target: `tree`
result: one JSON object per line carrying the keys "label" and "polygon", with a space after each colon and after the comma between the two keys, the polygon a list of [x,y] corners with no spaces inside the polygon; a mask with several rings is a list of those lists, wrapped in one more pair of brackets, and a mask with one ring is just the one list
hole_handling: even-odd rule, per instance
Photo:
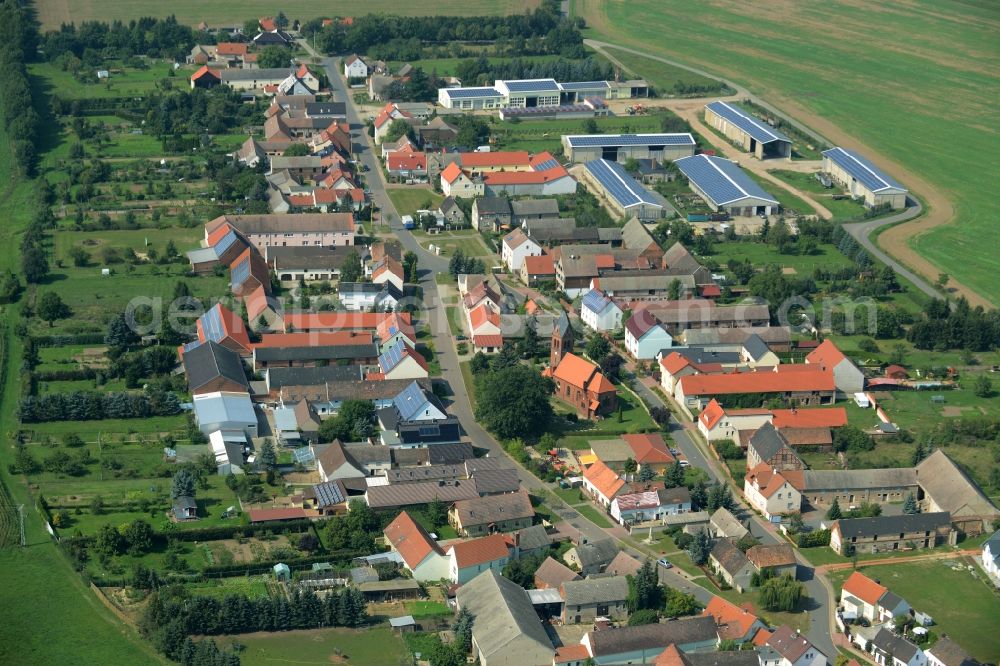
{"label": "tree", "polygon": [[639,467],[637,479],[641,482],[646,482],[650,481],[654,479],[656,475],[655,470],[649,465],[643,465]]}
{"label": "tree", "polygon": [[435,528],[446,525],[448,521],[447,507],[440,499],[436,498],[428,504],[426,512],[427,518]]}
{"label": "tree", "polygon": [[657,623],[659,620],[659,614],[657,610],[653,609],[641,609],[630,614],[628,620],[628,626],[637,626]]}
{"label": "tree", "polygon": [[664,476],[664,484],[665,488],[674,488],[684,485],[685,472],[679,461],[675,461],[675,463],[668,468]]}
{"label": "tree", "polygon": [[519,350],[522,358],[529,359],[533,358],[538,354],[539,340],[536,328],[537,320],[533,316],[526,319],[525,326],[524,335],[519,342]]}
{"label": "tree", "polygon": [[90,254],[80,246],[72,246],[68,252],[68,254],[72,262],[75,267],[84,267],[88,265],[90,260]]}
{"label": "tree", "polygon": [[283,11],[279,11],[275,18],[275,26],[281,30],[283,30],[288,27],[289,21]]}
{"label": "tree", "polygon": [[152,549],[154,536],[154,532],[152,526],[146,521],[141,519],[137,519],[126,525],[122,531],[122,536],[128,551],[130,555],[138,556],[148,552]]}
{"label": "tree", "polygon": [[990,398],[993,394],[993,386],[991,380],[984,374],[978,374],[974,383],[974,394],[980,398]]}
{"label": "tree", "polygon": [[391,122],[387,131],[382,140],[383,143],[394,143],[403,136],[407,136],[414,141],[414,130],[411,124],[402,119],[396,119]]}
{"label": "tree", "polygon": [[295,157],[308,156],[310,152],[308,145],[301,143],[292,144],[282,153],[284,157]]}
{"label": "tree", "polygon": [[610,344],[604,336],[598,334],[591,337],[586,344],[585,351],[586,355],[592,360],[597,362],[604,358],[610,353],[611,349]]}
{"label": "tree", "polygon": [[907,496],[904,502],[903,509],[902,509],[904,514],[914,514],[919,513],[919,508],[914,495],[911,491]]}
{"label": "tree", "polygon": [[242,31],[247,38],[251,39],[260,31],[258,19],[249,19],[243,22]]}
{"label": "tree", "polygon": [[367,437],[373,434],[375,419],[375,410],[374,403],[369,400],[344,400],[336,417],[326,419],[320,424],[319,435],[321,441],[328,442],[337,439],[344,441],[356,441]]}
{"label": "tree", "polygon": [[37,284],[41,282],[49,273],[49,265],[47,255],[43,249],[35,245],[31,245],[22,251],[22,270],[28,283]]}
{"label": "tree", "polygon": [[628,576],[629,588],[629,594],[627,600],[628,607],[632,612],[645,609],[656,609],[661,607],[664,599],[663,590],[659,582],[656,566],[651,560],[646,560],[634,576]]}
{"label": "tree", "polygon": [[470,611],[466,608],[462,608],[456,616],[453,627],[454,641],[464,652],[468,652],[471,648],[472,638],[472,630],[474,622],[474,618]]}
{"label": "tree", "polygon": [[599,131],[599,126],[594,118],[587,118],[582,125],[583,132],[586,134],[597,134]]}
{"label": "tree", "polygon": [[687,550],[688,553],[695,565],[700,566],[704,564],[707,560],[712,548],[712,540],[706,531],[700,530],[695,536]]}
{"label": "tree", "polygon": [[553,389],[553,381],[542,376],[536,369],[523,365],[515,365],[481,377],[477,383],[476,419],[500,437],[505,439],[528,436],[544,431],[551,419],[553,412],[550,399]]}
{"label": "tree", "polygon": [[668,617],[678,617],[695,615],[700,612],[700,607],[695,597],[691,594],[684,593],[677,589],[668,587],[666,590],[666,601],[664,607],[664,615]]}
{"label": "tree", "polygon": [[638,467],[636,462],[632,457],[628,457],[624,464],[624,472],[627,479],[637,471]]}
{"label": "tree", "polygon": [[111,557],[121,554],[125,548],[125,541],[119,531],[115,526],[105,523],[99,530],[93,546],[95,552],[104,557]]}
{"label": "tree", "polygon": [[681,282],[677,278],[673,278],[668,284],[668,292],[667,296],[669,300],[679,300],[681,293]]}
{"label": "tree", "polygon": [[185,496],[190,497],[195,497],[195,483],[196,481],[194,473],[188,468],[180,468],[175,473],[172,480],[171,489],[171,498],[174,499]]}
{"label": "tree", "polygon": [[764,581],[760,586],[759,597],[761,608],[768,611],[777,611],[792,612],[797,608],[804,595],[804,585],[786,573],[780,577],[773,577]]}
{"label": "tree", "polygon": [[268,470],[274,470],[277,466],[277,455],[273,444],[270,438],[265,438],[261,448],[260,459],[263,466]]}
{"label": "tree", "polygon": [[939,274],[935,284],[939,289],[944,290],[950,280],[950,275],[943,272]]}
{"label": "tree", "polygon": [[38,316],[52,326],[56,320],[67,318],[71,315],[71,310],[62,300],[60,296],[54,292],[45,292],[40,296],[36,309]]}
{"label": "tree", "polygon": [[836,497],[830,507],[826,513],[826,518],[829,520],[839,520],[842,516],[842,512],[837,498]]}
{"label": "tree", "polygon": [[359,256],[357,252],[352,250],[346,257],[340,271],[340,280],[342,283],[347,282],[357,282],[363,274],[363,267]]}
{"label": "tree", "polygon": [[0,303],[11,303],[17,300],[23,288],[18,278],[10,269],[6,270],[3,278],[0,282]]}
{"label": "tree", "polygon": [[728,510],[732,510],[737,506],[727,485],[715,484],[708,489],[706,500],[706,511],[713,512],[720,508],[725,508]]}
{"label": "tree", "polygon": [[911,463],[914,467],[922,461],[928,454],[925,444],[922,440],[918,440],[915,447],[913,455],[911,459]]}
{"label": "tree", "polygon": [[403,262],[405,281],[409,283],[419,283],[418,261],[418,257],[413,251],[406,251],[403,256]]}

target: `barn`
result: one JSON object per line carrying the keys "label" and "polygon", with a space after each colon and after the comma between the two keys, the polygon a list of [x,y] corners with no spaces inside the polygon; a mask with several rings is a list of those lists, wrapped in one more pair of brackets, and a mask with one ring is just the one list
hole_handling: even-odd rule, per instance
{"label": "barn", "polygon": [[907,190],[901,185],[868,160],[852,150],[840,147],[836,147],[823,152],[823,171],[829,174],[832,180],[846,189],[853,197],[863,199],[865,206],[869,208],[887,204],[893,209],[901,209],[906,207]]}
{"label": "barn", "polygon": [[565,154],[569,161],[581,163],[601,159],[622,163],[629,159],[652,159],[658,162],[671,161],[695,154],[696,143],[691,133],[676,133],[670,134],[648,133],[639,134],[562,135],[562,142]]}
{"label": "barn", "polygon": [[708,104],[705,109],[705,120],[712,127],[721,133],[728,139],[760,159],[791,156],[792,142],[787,136],[741,109],[725,102],[717,101]]}
{"label": "barn", "polygon": [[656,220],[665,216],[664,202],[627,173],[620,164],[603,159],[598,159],[587,162],[582,172],[589,187],[618,217],[636,217],[640,220]]}
{"label": "barn", "polygon": [[742,216],[769,215],[777,211],[779,202],[765,191],[733,162],[719,157],[700,154],[676,160],[675,164],[688,179],[691,189],[703,199],[714,211],[727,213],[736,217]]}
{"label": "barn", "polygon": [[495,87],[471,87],[467,88],[440,88],[438,92],[438,103],[443,107],[449,109],[474,110],[489,109],[496,109],[504,106],[504,97]]}

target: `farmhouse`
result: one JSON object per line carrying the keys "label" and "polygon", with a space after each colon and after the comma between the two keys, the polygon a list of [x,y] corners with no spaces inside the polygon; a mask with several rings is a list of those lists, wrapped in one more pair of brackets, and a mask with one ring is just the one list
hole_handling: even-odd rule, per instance
{"label": "farmhouse", "polygon": [[692,505],[689,491],[684,487],[677,488],[651,490],[642,492],[617,495],[611,503],[610,512],[612,517],[622,525],[646,522],[659,520],[668,515],[674,515],[691,511]]}
{"label": "farmhouse", "polygon": [[672,645],[683,651],[709,650],[717,645],[718,637],[715,621],[710,615],[679,619],[673,621],[637,626],[615,627],[588,632],[581,641],[593,656],[595,663],[606,664],[648,663]]}
{"label": "farmhouse", "polygon": [[[510,201],[505,197],[484,197],[480,196],[474,200],[472,208],[472,220],[474,228],[482,232],[495,232],[503,227],[511,224],[512,212]],[[462,171],[456,166],[457,171]]]}
{"label": "farmhouse", "polygon": [[714,397],[725,406],[728,396],[743,394],[760,394],[762,402],[772,397],[777,398],[800,405],[820,405],[831,404],[835,401],[836,390],[832,373],[820,370],[787,372],[780,369],[785,366],[776,366],[773,371],[760,371],[731,374],[701,374],[682,377],[677,383],[674,392],[675,398],[681,406],[688,409],[705,405]]}
{"label": "farmhouse", "polygon": [[759,631],[766,628],[763,622],[748,609],[749,604],[745,604],[745,608],[738,606],[718,596],[713,596],[703,612],[704,615],[713,617],[717,625],[720,641],[732,640],[738,643],[744,643],[754,638]]}
{"label": "farmhouse", "polygon": [[782,625],[771,634],[765,645],[775,652],[780,659],[777,662],[777,666],[824,666],[828,661],[826,656],[814,646],[798,631],[787,625]]}
{"label": "farmhouse", "polygon": [[355,230],[354,217],[349,213],[305,213],[293,215],[270,214],[256,215],[225,215],[217,217],[206,224],[206,239],[222,225],[227,224],[247,239],[262,252],[268,246],[341,246],[354,244]]}
{"label": "farmhouse", "polygon": [[770,215],[778,210],[779,202],[766,192],[739,167],[735,163],[719,157],[700,154],[676,160],[675,164],[688,179],[691,189],[697,194],[716,212],[724,212],[736,217],[748,217],[758,215]]}
{"label": "farmhouse", "polygon": [[888,552],[910,548],[930,548],[937,545],[950,534],[950,515],[947,511],[907,515],[889,516],[837,520],[832,524],[830,548],[842,555],[848,555],[853,552],[864,553]]}
{"label": "farmhouse", "polygon": [[247,330],[243,320],[229,309],[219,303],[214,306],[198,319],[196,323],[198,339],[201,342],[211,341],[239,354],[244,356],[250,353],[251,344]]}
{"label": "farmhouse", "polygon": [[956,464],[943,450],[937,449],[916,466],[917,483],[920,487],[919,499],[924,511],[931,512],[947,511],[951,516],[952,525],[957,529],[969,535],[979,535],[989,530],[993,522],[1000,514],[1000,510],[985,496],[981,490]]}
{"label": "farmhouse", "polygon": [[542,254],[542,248],[525,234],[522,229],[517,228],[502,239],[501,254],[502,263],[513,273],[520,272],[526,257],[533,256],[538,256]]}
{"label": "farmhouse", "polygon": [[559,589],[563,583],[570,581],[579,580],[581,577],[575,572],[551,557],[546,557],[536,571],[534,576],[534,580],[536,589]]}
{"label": "farmhouse", "polygon": [[586,163],[582,173],[586,184],[599,198],[607,204],[613,215],[618,217],[633,216],[643,220],[657,220],[665,216],[665,202],[626,172],[620,164],[604,159],[595,159]]}
{"label": "farmhouse", "polygon": [[520,272],[521,279],[525,284],[530,286],[542,281],[553,281],[556,277],[556,272],[553,257],[547,254],[543,254],[538,256],[528,256],[524,258]]}
{"label": "farmhouse", "polygon": [[545,629],[535,611],[528,594],[523,588],[500,575],[497,571],[488,570],[458,589],[456,600],[459,609],[466,609],[477,619],[472,628],[472,648],[482,666],[524,666],[528,664],[550,664],[554,654],[554,649]]}
{"label": "farmhouse", "polygon": [[793,548],[790,544],[784,543],[782,544],[760,544],[753,546],[746,551],[746,556],[757,571],[761,573],[769,572],[776,576],[789,575],[794,578],[796,574],[797,566]]}
{"label": "farmhouse", "polygon": [[236,353],[216,342],[210,340],[203,343],[194,343],[184,349],[182,360],[190,392],[195,395],[220,391],[233,392],[248,392],[249,386],[242,361]]}
{"label": "farmhouse", "polygon": [[749,589],[755,569],[745,554],[735,544],[732,538],[722,538],[715,541],[709,556],[709,563],[714,572],[726,583],[741,593]]}
{"label": "farmhouse", "polygon": [[727,102],[715,101],[705,106],[705,119],[707,123],[745,151],[755,155],[759,159],[774,157],[791,158],[792,141],[781,132],[756,118],[748,112]]}
{"label": "farmhouse", "polygon": [[623,619],[628,613],[626,602],[629,592],[629,585],[625,576],[610,576],[565,582],[558,588],[563,601],[562,621],[566,624],[592,623],[597,617],[605,617],[615,620]]}
{"label": "farmhouse", "polygon": [[452,583],[463,585],[487,570],[495,570],[498,574],[511,559],[511,553],[506,539],[501,534],[493,534],[466,541],[453,543],[447,550],[447,554],[450,559],[449,568],[449,578]]}
{"label": "farmhouse", "polygon": [[586,326],[598,332],[614,331],[621,327],[622,323],[623,310],[618,304],[599,289],[592,289],[584,294],[581,304],[581,319]]}
{"label": "farmhouse", "polygon": [[[673,347],[673,338],[664,326],[643,311],[640,311],[632,316],[625,324],[625,345],[628,352],[634,359],[641,360],[654,359],[663,350]],[[607,281],[602,279],[602,283]]]}
{"label": "farmhouse", "polygon": [[806,356],[805,362],[833,373],[835,384],[838,390],[845,395],[851,395],[864,389],[865,379],[863,374],[836,346],[831,340],[826,340]]}
{"label": "farmhouse", "polygon": [[823,171],[830,175],[831,179],[848,191],[852,197],[863,199],[865,206],[869,208],[885,205],[893,209],[905,209],[908,190],[871,162],[853,150],[840,147],[836,147],[823,152]]}
{"label": "farmhouse", "polygon": [[620,551],[614,540],[610,538],[592,542],[582,543],[568,550],[563,557],[566,563],[584,575],[590,575],[600,573],[613,561]]}
{"label": "farmhouse", "polygon": [[768,520],[775,521],[783,515],[801,510],[801,493],[796,487],[800,482],[792,483],[792,479],[801,476],[801,471],[789,471],[779,472],[766,463],[761,463],[747,471],[744,482],[744,496],[751,506],[761,512]]}
{"label": "farmhouse", "polygon": [[605,507],[610,507],[613,501],[625,488],[625,481],[612,469],[599,460],[589,466],[583,473],[583,490]]}
{"label": "farmhouse", "polygon": [[649,133],[639,134],[562,135],[562,142],[565,155],[569,161],[581,163],[602,159],[614,162],[623,163],[630,159],[641,160],[671,161],[693,155],[696,147],[696,142],[690,133]]}
{"label": "farmhouse", "polygon": [[406,568],[416,581],[433,581],[448,577],[448,559],[442,550],[421,525],[414,520],[407,512],[403,511],[382,531],[392,550],[400,555]]}
{"label": "farmhouse", "polygon": [[840,602],[846,614],[852,614],[856,617],[862,617],[873,623],[891,621],[896,617],[909,613],[911,607],[905,601],[874,580],[869,578],[859,571],[855,571],[843,584],[841,593]]}
{"label": "farmhouse", "polygon": [[505,494],[457,501],[448,513],[449,521],[462,536],[480,536],[496,532],[509,532],[526,528],[531,526],[535,513],[527,493],[522,491]]}

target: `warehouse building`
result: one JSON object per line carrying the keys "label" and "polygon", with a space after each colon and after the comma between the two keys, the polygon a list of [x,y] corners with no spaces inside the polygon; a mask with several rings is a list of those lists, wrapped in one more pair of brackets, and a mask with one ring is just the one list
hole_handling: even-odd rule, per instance
{"label": "warehouse building", "polygon": [[496,80],[493,87],[440,88],[438,92],[438,103],[443,107],[451,109],[472,110],[510,108],[534,108],[582,105],[586,102],[596,102],[609,99],[629,99],[635,97],[648,97],[650,86],[643,80],[620,82],[597,81],[560,83],[551,78],[539,79],[511,80]]}
{"label": "warehouse building", "polygon": [[676,160],[675,164],[689,181],[691,189],[702,198],[715,212],[725,212],[736,217],[747,217],[757,215],[769,215],[778,210],[779,202],[765,191],[733,162],[719,157],[701,154]]}
{"label": "warehouse building", "polygon": [[901,209],[906,207],[907,190],[901,185],[868,160],[855,152],[841,147],[836,147],[823,152],[823,171],[829,174],[832,180],[845,188],[854,198],[862,198],[866,207],[874,207],[887,204],[893,209]]}
{"label": "warehouse building", "polygon": [[569,161],[581,163],[601,159],[622,163],[629,159],[643,160],[670,161],[694,155],[696,143],[691,133],[649,133],[639,134],[563,135],[562,140],[565,155]]}
{"label": "warehouse building", "polygon": [[754,117],[744,110],[724,102],[717,101],[708,104],[705,109],[705,119],[708,124],[748,152],[753,154],[759,159],[778,157],[790,158],[793,141],[779,131]]}
{"label": "warehouse building", "polygon": [[603,159],[588,161],[582,173],[589,188],[603,201],[607,204],[612,213],[620,217],[637,217],[640,221],[661,219],[665,213],[664,202],[627,173],[620,164]]}

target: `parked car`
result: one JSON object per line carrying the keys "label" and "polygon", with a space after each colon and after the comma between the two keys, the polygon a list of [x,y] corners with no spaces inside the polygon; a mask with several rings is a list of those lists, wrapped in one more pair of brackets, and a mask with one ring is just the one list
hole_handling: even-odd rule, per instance
{"label": "parked car", "polygon": [[666,569],[670,569],[674,566],[665,558],[662,558],[658,560],[658,564]]}

